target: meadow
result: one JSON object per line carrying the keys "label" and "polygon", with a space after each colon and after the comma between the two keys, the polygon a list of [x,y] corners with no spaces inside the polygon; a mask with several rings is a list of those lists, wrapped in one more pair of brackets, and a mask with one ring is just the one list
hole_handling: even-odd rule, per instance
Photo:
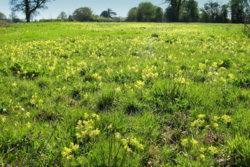
{"label": "meadow", "polygon": [[168,23],[164,24],[150,23],[33,23],[27,24],[23,23],[0,27],[0,166],[84,166],[88,167],[123,166],[199,166],[203,167],[218,166],[248,166],[250,162],[250,37],[243,32],[243,25],[229,24],[194,24]]}

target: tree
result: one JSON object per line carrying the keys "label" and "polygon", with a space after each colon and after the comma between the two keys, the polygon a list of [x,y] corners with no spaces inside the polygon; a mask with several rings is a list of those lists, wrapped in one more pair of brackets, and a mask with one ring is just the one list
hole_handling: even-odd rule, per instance
{"label": "tree", "polygon": [[32,17],[33,16],[38,13],[38,10],[41,9],[46,9],[47,7],[47,3],[52,0],[10,0],[11,8],[14,12],[20,11],[24,13],[26,18],[26,22],[30,22]]}
{"label": "tree", "polygon": [[0,12],[0,20],[5,20],[6,18],[6,16],[4,14]]}
{"label": "tree", "polygon": [[220,13],[221,17],[221,22],[226,23],[230,22],[229,21],[228,16],[228,6],[229,5],[225,4],[221,6],[221,15]]}
{"label": "tree", "polygon": [[58,16],[57,18],[62,20],[66,20],[68,18],[66,13],[62,11]]}
{"label": "tree", "polygon": [[102,12],[100,16],[108,18],[110,18],[118,14],[115,13],[117,12],[113,12],[112,9],[108,8],[108,9]]}
{"label": "tree", "polygon": [[163,11],[161,7],[156,7],[155,12],[155,17],[154,21],[157,22],[162,22],[163,20],[163,15],[164,17]]}
{"label": "tree", "polygon": [[188,0],[183,3],[183,8],[182,13],[181,20],[187,22],[194,22],[198,21],[199,17],[199,13],[198,4],[195,0]]}
{"label": "tree", "polygon": [[205,4],[204,3],[204,7],[205,8],[201,9],[202,13],[202,21],[207,22],[218,22],[220,14],[220,6],[217,2],[213,2],[211,1],[209,2]]}
{"label": "tree", "polygon": [[228,5],[226,4],[220,5],[216,2],[213,2],[211,1],[205,4],[203,9],[201,9],[202,12],[201,17],[201,21],[208,22],[225,23],[229,22],[228,17]]}
{"label": "tree", "polygon": [[137,21],[137,11],[138,11],[137,7],[133,7],[135,8],[131,8],[128,13],[128,15],[126,20],[129,21],[133,21],[131,22],[136,21]]}
{"label": "tree", "polygon": [[91,21],[93,20],[93,16],[92,11],[90,8],[86,7],[82,7],[77,9],[73,12],[73,16],[72,16],[74,20],[79,21]]}
{"label": "tree", "polygon": [[168,21],[174,22],[178,22],[180,18],[180,16],[181,8],[185,0],[165,0],[169,5],[170,6],[166,9],[166,13],[165,14]]}
{"label": "tree", "polygon": [[230,1],[231,15],[231,21],[234,23],[243,23],[245,19],[245,17],[249,14],[246,14],[250,11],[248,11],[249,7],[249,2],[246,0],[232,0]]}
{"label": "tree", "polygon": [[137,21],[142,22],[150,22],[155,20],[155,9],[156,9],[154,5],[152,3],[148,2],[143,2],[141,3],[140,3],[138,8],[137,11]]}

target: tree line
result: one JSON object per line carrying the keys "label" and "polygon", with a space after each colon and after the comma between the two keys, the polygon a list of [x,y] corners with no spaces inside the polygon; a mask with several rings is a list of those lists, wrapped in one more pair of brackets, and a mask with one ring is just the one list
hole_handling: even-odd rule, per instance
{"label": "tree line", "polygon": [[[134,22],[199,22],[222,23],[242,23],[250,18],[250,0],[229,0],[229,2],[225,4],[219,4],[218,2],[210,0],[209,2],[205,3],[203,7],[199,8],[197,0],[164,0],[168,6],[164,11],[161,7],[153,5],[151,2],[142,2],[136,7],[131,8],[128,12],[127,18],[122,21]],[[68,16],[65,12],[61,12],[57,18],[57,20],[66,21],[121,21],[119,17],[116,17],[117,14],[111,9],[104,10],[100,15],[94,15],[92,10],[88,7],[82,7],[75,10],[72,14]],[[11,10],[12,8],[11,20],[18,20],[14,12],[21,12],[25,14],[26,22],[30,22],[32,18],[38,14],[40,9],[46,9],[48,1],[49,2],[53,0],[10,0]],[[0,20],[6,19],[6,16],[0,12]]]}

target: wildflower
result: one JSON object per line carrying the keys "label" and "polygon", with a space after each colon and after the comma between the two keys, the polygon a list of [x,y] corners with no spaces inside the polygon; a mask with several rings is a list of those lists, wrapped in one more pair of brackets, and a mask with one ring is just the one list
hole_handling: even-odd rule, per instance
{"label": "wildflower", "polygon": [[235,78],[234,74],[228,74],[228,77],[231,79],[235,79]]}
{"label": "wildflower", "polygon": [[30,112],[26,112],[26,117],[29,118],[30,116]]}
{"label": "wildflower", "polygon": [[224,67],[220,67],[219,70],[221,72],[227,71],[228,70]]}
{"label": "wildflower", "polygon": [[135,86],[139,89],[143,88],[145,84],[143,81],[139,80],[135,83]]}
{"label": "wildflower", "polygon": [[121,135],[118,131],[116,134],[115,132],[115,138],[119,140],[121,139]]}
{"label": "wildflower", "polygon": [[218,116],[214,116],[213,119],[214,121],[218,121],[219,119],[219,117]]}
{"label": "wildflower", "polygon": [[75,144],[71,142],[70,144],[70,148],[71,147],[73,151],[75,151],[79,149],[79,145],[77,144]]}
{"label": "wildflower", "polygon": [[126,144],[125,146],[124,144],[124,147],[125,151],[130,152],[132,152],[131,148]]}
{"label": "wildflower", "polygon": [[72,151],[72,149],[67,147],[64,147],[64,148],[62,152],[62,156],[65,157],[69,155]]}
{"label": "wildflower", "polygon": [[201,146],[200,150],[203,154],[206,150],[206,148],[202,147]]}
{"label": "wildflower", "polygon": [[199,114],[198,117],[200,119],[204,119],[205,118],[205,114]]}
{"label": "wildflower", "polygon": [[187,81],[186,80],[184,77],[178,77],[180,78],[176,78],[175,80],[180,83],[183,84]]}
{"label": "wildflower", "polygon": [[224,123],[230,123],[231,121],[231,117],[228,115],[223,115],[221,118]]}
{"label": "wildflower", "polygon": [[207,148],[209,149],[207,150],[209,150],[211,154],[214,154],[212,155],[218,154],[218,151],[217,147],[211,146]]}
{"label": "wildflower", "polygon": [[129,143],[133,146],[135,147],[139,150],[143,150],[144,149],[142,144],[140,144],[138,140],[135,138],[131,138]]}
{"label": "wildflower", "polygon": [[115,92],[117,93],[121,92],[121,88],[120,87],[116,87],[118,88],[115,88]]}
{"label": "wildflower", "polygon": [[26,124],[28,129],[32,128],[31,127],[31,123],[29,122]]}
{"label": "wildflower", "polygon": [[1,118],[2,123],[5,123],[6,122],[6,118],[7,117],[3,116]]}
{"label": "wildflower", "polygon": [[226,82],[226,79],[224,77],[220,77],[219,80],[220,81],[224,83]]}
{"label": "wildflower", "polygon": [[199,69],[203,71],[206,69],[206,64],[200,63],[199,64]]}
{"label": "wildflower", "polygon": [[[87,119],[88,119],[89,115],[88,113],[84,113],[84,118]],[[79,121],[80,121],[80,120],[79,119]]]}
{"label": "wildflower", "polygon": [[216,129],[218,129],[219,126],[218,123],[213,123],[213,127]]}
{"label": "wildflower", "polygon": [[199,158],[200,156],[200,159],[204,160],[205,159],[205,155],[204,154],[200,154]]}
{"label": "wildflower", "polygon": [[194,139],[191,139],[191,142],[193,145],[197,145],[198,143],[198,141]]}
{"label": "wildflower", "polygon": [[112,129],[112,125],[111,123],[108,127],[108,129]]}
{"label": "wildflower", "polygon": [[198,119],[194,121],[191,123],[192,128],[193,127],[200,127],[204,125],[205,121],[200,119]]}
{"label": "wildflower", "polygon": [[187,146],[188,144],[188,139],[182,139],[181,142],[182,147],[183,146]]}
{"label": "wildflower", "polygon": [[13,88],[14,87],[18,86],[17,85],[16,82],[12,83]]}

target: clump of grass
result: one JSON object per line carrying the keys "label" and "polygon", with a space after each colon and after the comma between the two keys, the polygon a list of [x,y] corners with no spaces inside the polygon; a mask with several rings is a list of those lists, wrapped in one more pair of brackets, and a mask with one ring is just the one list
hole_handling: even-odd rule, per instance
{"label": "clump of grass", "polygon": [[115,101],[115,94],[113,90],[108,89],[103,92],[101,94],[98,99],[97,104],[97,109],[100,111],[110,109],[113,105],[114,107]]}
{"label": "clump of grass", "polygon": [[186,111],[190,109],[191,109],[192,105],[194,99],[193,99],[192,95],[188,94],[186,87],[183,85],[178,83],[166,81],[167,80],[161,80],[156,83],[153,87],[152,92],[150,96],[148,99],[152,106],[154,111],[156,112],[165,113],[171,113],[177,111]]}

